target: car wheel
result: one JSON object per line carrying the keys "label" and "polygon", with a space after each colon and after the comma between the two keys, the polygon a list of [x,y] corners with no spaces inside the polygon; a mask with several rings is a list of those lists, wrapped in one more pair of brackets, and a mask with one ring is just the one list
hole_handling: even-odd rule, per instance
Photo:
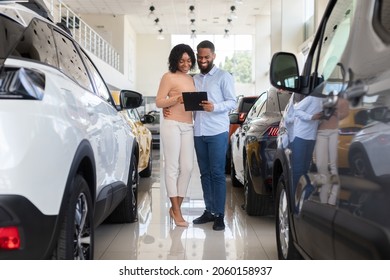
{"label": "car wheel", "polygon": [[127,182],[128,189],[127,193],[125,197],[122,201],[107,219],[107,222],[114,223],[132,223],[137,221],[137,200],[139,180],[138,173],[138,165],[137,160],[134,154],[133,154],[130,166],[129,174],[128,183]]}
{"label": "car wheel", "polygon": [[57,245],[53,253],[53,259],[66,260],[74,259],[77,260],[93,260],[94,238],[93,211],[91,195],[87,183],[83,177],[78,174],[73,181],[73,185],[64,218],[62,222]]}
{"label": "car wheel", "polygon": [[148,166],[146,168],[139,173],[140,177],[147,178],[145,177],[150,177],[152,173],[152,156],[153,152],[152,154],[153,148],[151,143],[150,149],[150,153],[149,155]]}
{"label": "car wheel", "polygon": [[360,150],[355,150],[351,151],[350,164],[351,169],[354,176],[365,178],[373,178],[374,174],[368,158],[364,151]]}
{"label": "car wheel", "polygon": [[276,195],[276,202],[275,213],[276,219],[275,223],[276,235],[277,246],[278,258],[283,260],[292,259],[301,259],[300,255],[293,243],[292,230],[289,217],[290,215],[290,201],[288,200],[285,181],[283,175],[281,175],[278,181]]}
{"label": "car wheel", "polygon": [[273,214],[272,200],[270,196],[260,195],[255,192],[249,171],[248,165],[246,162],[245,167],[244,192],[244,201],[245,199],[244,205],[246,213],[251,216],[261,216],[269,214]]}

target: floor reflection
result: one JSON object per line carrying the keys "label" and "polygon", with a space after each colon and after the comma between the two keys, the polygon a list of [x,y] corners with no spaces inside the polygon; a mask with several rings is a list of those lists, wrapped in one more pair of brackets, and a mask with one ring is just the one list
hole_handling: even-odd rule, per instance
{"label": "floor reflection", "polygon": [[188,228],[176,226],[169,221],[169,203],[163,183],[162,163],[159,150],[154,150],[152,176],[148,178],[141,178],[138,194],[138,222],[131,224],[102,224],[96,229],[95,244],[95,259],[107,260],[111,259],[148,260],[218,260],[277,259],[274,229],[274,217],[250,217],[242,210],[241,206],[244,202],[243,189],[231,187],[230,175],[226,177],[228,188],[227,192],[225,220],[226,227],[224,231],[212,231],[212,223],[200,225],[193,225],[191,221],[203,213],[204,206],[200,184],[199,172],[196,162],[187,195],[182,206],[183,217],[191,224]]}

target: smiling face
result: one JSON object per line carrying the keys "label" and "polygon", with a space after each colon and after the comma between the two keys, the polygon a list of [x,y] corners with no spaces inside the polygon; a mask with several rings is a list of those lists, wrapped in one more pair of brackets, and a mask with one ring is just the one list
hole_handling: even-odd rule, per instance
{"label": "smiling face", "polygon": [[212,68],[214,64],[213,63],[214,60],[216,55],[212,52],[210,48],[199,48],[198,51],[197,56],[197,60],[198,66],[202,74],[205,74],[209,72]]}
{"label": "smiling face", "polygon": [[181,58],[178,62],[178,69],[179,71],[184,73],[188,73],[188,71],[190,71],[192,64],[191,58],[187,53],[183,53],[183,54]]}

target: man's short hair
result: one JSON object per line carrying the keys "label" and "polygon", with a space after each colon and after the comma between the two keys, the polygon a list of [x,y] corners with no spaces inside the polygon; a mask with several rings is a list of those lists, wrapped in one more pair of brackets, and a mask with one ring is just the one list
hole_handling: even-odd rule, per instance
{"label": "man's short hair", "polygon": [[197,45],[197,48],[198,52],[200,48],[206,48],[210,49],[213,54],[215,52],[215,48],[214,44],[211,41],[205,40],[201,42]]}

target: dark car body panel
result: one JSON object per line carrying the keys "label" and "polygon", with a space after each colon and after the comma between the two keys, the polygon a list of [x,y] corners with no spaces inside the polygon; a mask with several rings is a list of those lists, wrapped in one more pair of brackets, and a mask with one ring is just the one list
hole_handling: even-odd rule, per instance
{"label": "dark car body panel", "polygon": [[[278,88],[306,95],[308,94],[325,98],[323,107],[325,114],[330,107],[337,108],[338,98],[344,98],[349,102],[351,123],[360,125],[348,138],[343,138],[342,149],[337,149],[338,157],[342,157],[343,166],[338,166],[338,174],[320,174],[316,168],[316,160],[313,156],[313,166],[301,177],[295,189],[292,185],[291,154],[295,152],[282,142],[283,133],[278,135],[278,145],[273,166],[273,189],[276,200],[276,228],[279,259],[295,259],[301,257],[308,259],[390,259],[390,220],[388,216],[390,209],[390,135],[388,127],[390,120],[390,48],[389,43],[390,33],[383,33],[383,26],[388,26],[382,16],[389,9],[389,2],[380,1],[330,0],[311,47],[303,70],[300,75],[294,65],[294,55],[283,53],[276,53],[272,61],[270,73],[271,83]],[[287,201],[288,216],[284,216],[282,204],[284,197]],[[364,112],[365,122],[358,120]],[[335,202],[329,199],[330,195],[335,195]],[[330,153],[330,150],[324,149],[324,153]],[[280,233],[282,228],[287,234]],[[282,132],[286,127],[279,127]],[[324,195],[328,200],[323,200]]]}

